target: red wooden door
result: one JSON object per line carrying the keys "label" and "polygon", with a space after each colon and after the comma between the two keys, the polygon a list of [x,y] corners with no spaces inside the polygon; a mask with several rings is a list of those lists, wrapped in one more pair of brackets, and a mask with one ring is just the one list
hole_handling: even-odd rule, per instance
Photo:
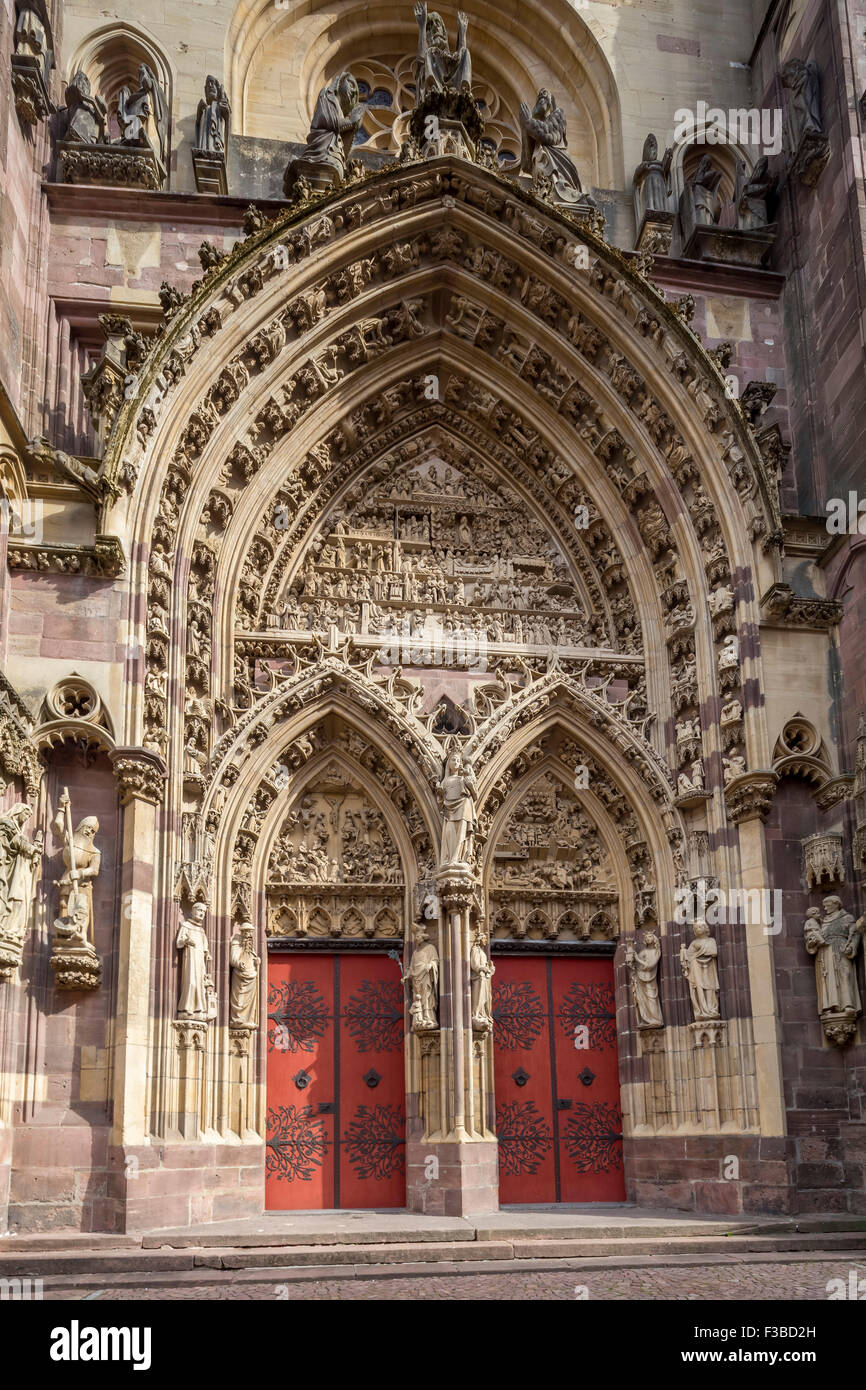
{"label": "red wooden door", "polygon": [[608,958],[520,956],[497,955],[493,988],[496,1124],[499,1146],[499,1195],[503,1204],[564,1202],[623,1201],[625,1197],[612,961]]}
{"label": "red wooden door", "polygon": [[268,968],[268,1103],[266,1149],[266,1205],[268,1209],[401,1208],[405,1205],[405,1137],[403,1037],[404,1003],[397,964],[384,955],[272,953]]}

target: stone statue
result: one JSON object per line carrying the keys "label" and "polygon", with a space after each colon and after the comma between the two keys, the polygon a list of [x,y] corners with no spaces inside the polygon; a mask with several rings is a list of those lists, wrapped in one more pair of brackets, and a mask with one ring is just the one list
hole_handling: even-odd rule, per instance
{"label": "stone statue", "polygon": [[430,941],[424,923],[416,926],[414,934],[414,947],[408,971],[404,978],[409,981],[411,990],[410,1015],[414,1032],[438,1029],[438,1003],[439,957],[436,946]]}
{"label": "stone statue", "polygon": [[552,178],[555,193],[562,201],[575,202],[583,197],[578,170],[567,152],[566,118],[552,94],[544,88],[538,92],[535,105],[531,110],[526,102],[521,103],[519,113],[521,132],[521,173],[533,176],[540,175]]}
{"label": "stone statue", "polygon": [[151,148],[164,166],[166,158],[168,133],[168,112],[166,98],[153,72],[147,64],[141,63],[138,74],[139,88],[134,94],[129,87],[123,86],[118,96],[117,118],[120,131],[119,144],[127,146],[145,146]]}
{"label": "stone statue", "polygon": [[68,790],[64,787],[52,827],[56,836],[64,841],[63,860],[66,872],[56,884],[60,889],[60,915],[54,924],[58,937],[66,939],[69,944],[94,947],[93,905],[92,901],[93,881],[99,874],[101,863],[101,852],[95,848],[94,838],[99,829],[97,817],[84,817],[73,832],[70,802]]}
{"label": "stone statue", "polygon": [[259,1021],[259,974],[261,959],[254,951],[254,930],[251,922],[242,922],[232,937],[230,948],[231,985],[230,989],[229,1020],[231,1027],[257,1028]]}
{"label": "stone statue", "polygon": [[744,161],[738,161],[737,172],[737,189],[735,197],[739,228],[746,230],[766,227],[769,222],[767,207],[767,200],[774,192],[778,181],[776,176],[770,174],[768,170],[768,157],[762,156],[756,163],[751,175],[746,179]]}
{"label": "stone statue", "polygon": [[359,101],[359,92],[356,80],[350,72],[340,72],[319,94],[305,148],[300,156],[288,165],[284,179],[284,191],[287,197],[292,197],[299,178],[306,178],[314,186],[342,185],[346,177],[350,154],[356,132],[364,116],[365,108]]}
{"label": "stone statue", "polygon": [[659,996],[658,971],[661,955],[659,938],[653,932],[644,932],[644,946],[638,951],[629,943],[626,948],[625,961],[629,973],[633,1000],[639,1028],[658,1028],[664,1026]]}
{"label": "stone statue", "polygon": [[488,954],[483,933],[478,929],[474,936],[470,956],[471,1006],[473,1028],[486,1033],[493,1027],[491,984],[492,977],[495,972],[495,967]]}
{"label": "stone statue", "polygon": [[227,149],[231,109],[224,86],[213,75],[208,75],[205,82],[204,98],[199,101],[196,118],[195,139],[195,148],[200,151],[224,156]]}
{"label": "stone statue", "polygon": [[43,66],[47,61],[49,50],[49,40],[44,24],[38,12],[31,7],[23,7],[19,10],[14,32],[14,54],[19,55],[23,54],[39,59]]}
{"label": "stone statue", "polygon": [[681,199],[681,213],[684,205],[692,225],[715,225],[718,221],[721,209],[721,200],[717,190],[723,174],[713,166],[712,158],[705,154],[701,159],[695,172],[685,186]]}
{"label": "stone statue", "polygon": [[181,952],[181,972],[178,1018],[191,1020],[206,1021],[209,1013],[207,982],[211,959],[204,923],[208,908],[204,902],[197,902],[193,905],[189,919],[182,916],[176,940],[177,949]]}
{"label": "stone statue", "polygon": [[734,753],[729,756],[723,756],[723,781],[726,786],[737,778],[745,774],[746,770],[746,762],[744,756]]}
{"label": "stone statue", "polygon": [[818,66],[814,60],[805,61],[799,58],[791,58],[783,66],[780,73],[782,82],[791,94],[789,105],[790,140],[795,151],[805,135],[823,135],[820,93],[820,76]]}
{"label": "stone statue", "polygon": [[461,863],[471,862],[474,851],[474,836],[476,824],[476,808],[477,786],[472,768],[459,751],[455,748],[448,755],[443,776],[437,786],[444,808],[444,819],[440,851],[440,867]]}
{"label": "stone statue", "polygon": [[655,134],[649,133],[644,143],[641,162],[634,171],[633,180],[639,226],[644,214],[654,211],[667,211],[668,207],[667,183],[663,164],[658,157],[658,144]]}
{"label": "stone statue", "polygon": [[107,106],[100,96],[91,94],[91,84],[84,71],[78,71],[67,85],[65,95],[66,112],[63,139],[83,144],[106,144]]}
{"label": "stone statue", "polygon": [[719,1018],[719,982],[717,966],[718,947],[716,942],[710,935],[710,930],[706,922],[696,921],[693,926],[694,938],[688,946],[682,945],[680,949],[680,960],[683,973],[689,987],[693,1015],[696,1022],[711,1021]]}
{"label": "stone statue", "polygon": [[32,843],[25,834],[23,828],[33,812],[28,803],[18,802],[0,816],[0,940],[21,944],[24,939],[31,907],[35,897],[37,870],[43,846],[41,833],[37,832]]}
{"label": "stone statue", "polygon": [[436,11],[429,14],[425,0],[418,0],[413,11],[418,24],[418,48],[414,68],[416,84],[416,105],[431,92],[442,92],[448,89],[458,92],[471,90],[472,79],[471,58],[466,42],[468,20],[464,12],[458,12],[458,25],[456,53],[450,53],[446,26]]}
{"label": "stone statue", "polygon": [[[844,911],[839,896],[831,895],[823,899],[823,918],[816,907],[808,910],[803,931],[807,953],[814,956],[818,1014],[823,1020],[832,1024],[834,1017],[844,1024],[847,1020],[850,1024],[849,1037],[853,1032],[854,1021],[861,1011],[861,1002],[857,984],[855,963],[862,933],[866,930],[866,915],[856,922],[851,914]],[[828,1030],[828,1037],[835,1041],[844,1041],[848,1038],[834,1037]]]}

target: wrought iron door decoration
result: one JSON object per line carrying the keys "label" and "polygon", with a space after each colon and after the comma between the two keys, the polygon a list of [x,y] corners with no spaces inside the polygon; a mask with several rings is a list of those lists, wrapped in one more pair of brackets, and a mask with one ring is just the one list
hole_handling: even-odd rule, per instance
{"label": "wrought iron door decoration", "polygon": [[612,987],[605,984],[574,982],[562,1001],[558,1014],[568,1037],[574,1037],[576,1029],[581,1026],[587,1026],[591,1048],[604,1051],[616,1045],[616,1024],[614,995]]}
{"label": "wrought iron door decoration", "polygon": [[361,1105],[344,1135],[346,1153],[359,1178],[386,1179],[397,1173],[405,1174],[405,1118],[402,1106],[383,1105],[370,1107]]}
{"label": "wrought iron door decoration", "polygon": [[566,1120],[563,1142],[567,1154],[581,1173],[591,1172],[600,1173],[622,1169],[622,1118],[620,1107],[613,1103],[577,1103]]}
{"label": "wrought iron door decoration", "polygon": [[513,1176],[520,1174],[534,1174],[552,1146],[553,1140],[552,1131],[531,1101],[523,1102],[511,1101],[497,1107],[496,1120],[500,1165],[503,1171]]}
{"label": "wrought iron door decoration", "polygon": [[266,1171],[280,1180],[311,1182],[314,1168],[322,1166],[328,1146],[323,1122],[315,1118],[312,1106],[297,1107],[290,1105],[267,1110]]}
{"label": "wrought iron door decoration", "polygon": [[493,1017],[498,1045],[509,1050],[530,1049],[544,1028],[545,1012],[541,999],[528,982],[497,982],[494,977],[493,988]]}
{"label": "wrought iron door decoration", "polygon": [[326,1003],[313,981],[282,980],[279,984],[270,983],[268,990],[268,1048],[271,1052],[276,1048],[283,1052],[313,1051],[317,1040],[325,1036],[329,1015]]}
{"label": "wrought iron door decoration", "polygon": [[392,1051],[402,1047],[404,1032],[404,991],[396,981],[384,980],[373,981],[363,980],[357,992],[350,997],[344,1009],[344,1017],[350,1034],[355,1041],[359,1052],[374,1051]]}

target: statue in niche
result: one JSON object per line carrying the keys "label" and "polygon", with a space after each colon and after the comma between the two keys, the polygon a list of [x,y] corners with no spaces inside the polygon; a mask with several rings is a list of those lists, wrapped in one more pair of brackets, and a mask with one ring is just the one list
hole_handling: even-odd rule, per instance
{"label": "statue in niche", "polygon": [[746,179],[744,161],[738,161],[737,170],[737,185],[735,197],[739,229],[750,230],[767,227],[769,223],[767,200],[775,191],[778,181],[777,177],[769,173],[769,162],[767,156],[762,156],[756,163],[751,175]]}
{"label": "statue in niche", "polygon": [[745,774],[747,769],[745,758],[741,754],[733,753],[729,756],[723,756],[722,760],[723,766],[723,781],[726,786],[737,778]]}
{"label": "statue in niche", "polygon": [[84,144],[106,144],[107,106],[99,95],[93,95],[89,79],[83,71],[78,71],[67,85],[65,93],[66,108],[63,140]]}
{"label": "statue in niche", "polygon": [[208,75],[205,82],[204,98],[199,101],[196,118],[195,137],[195,148],[200,151],[218,155],[225,155],[227,149],[231,109],[224,86],[212,75]]}
{"label": "statue in niche", "polygon": [[166,156],[168,132],[168,112],[166,98],[151,68],[143,62],[139,68],[138,76],[139,88],[134,93],[125,85],[118,95],[117,119],[120,130],[119,145],[149,147],[164,166]]}
{"label": "statue in niche", "polygon": [[521,103],[519,113],[521,132],[521,173],[533,176],[542,175],[552,179],[555,193],[562,201],[573,202],[582,199],[582,191],[578,170],[567,152],[566,117],[549,90],[542,89],[538,92],[535,105],[531,110],[526,102]]}
{"label": "statue in niche", "polygon": [[101,852],[94,846],[94,838],[99,829],[97,817],[84,817],[73,832],[69,791],[64,787],[52,827],[55,835],[64,841],[63,860],[66,872],[55,884],[60,890],[60,917],[53,922],[57,936],[65,940],[66,944],[93,947],[94,939],[93,902],[93,881],[99,874],[101,863]]}
{"label": "statue in niche", "polygon": [[859,949],[861,936],[866,929],[866,915],[856,921],[851,914],[845,911],[838,896],[832,895],[823,899],[823,918],[817,907],[807,910],[804,932],[806,951],[815,958],[818,1015],[848,1013],[853,1020],[861,1011],[861,1002],[857,985],[855,960]]}
{"label": "statue in niche", "polygon": [[350,155],[356,132],[364,116],[365,106],[360,103],[358,84],[351,72],[340,72],[319,93],[306,145],[302,153],[288,165],[284,179],[284,191],[287,198],[296,193],[299,178],[306,178],[313,184],[341,185],[346,179]]}
{"label": "statue in niche", "polygon": [[633,1000],[639,1028],[658,1028],[664,1026],[659,995],[658,974],[661,952],[659,940],[655,933],[644,932],[644,946],[638,951],[629,943],[626,948],[625,961],[629,973]]}
{"label": "statue in niche", "polygon": [[488,953],[484,933],[480,929],[475,932],[470,954],[471,1007],[473,1028],[482,1032],[490,1031],[493,1027],[491,981],[496,969]]}
{"label": "statue in niche", "polygon": [[685,212],[685,218],[689,225],[712,225],[717,224],[721,210],[721,199],[717,190],[722,178],[722,172],[714,168],[711,156],[703,155],[692,177],[687,181],[681,196],[681,214]]}
{"label": "statue in niche", "polygon": [[462,863],[472,863],[475,839],[477,787],[473,769],[456,747],[448,755],[443,776],[437,787],[444,809],[444,818],[440,851],[440,867]]}
{"label": "statue in niche", "polygon": [[31,907],[35,896],[38,865],[43,849],[41,832],[37,832],[32,843],[23,831],[33,809],[26,803],[19,802],[0,815],[0,940],[12,941],[19,944],[23,943]]}
{"label": "statue in niche", "polygon": [[231,985],[230,989],[229,1022],[231,1027],[257,1028],[259,1021],[259,971],[262,959],[254,951],[254,927],[249,921],[241,923],[232,937],[230,948]]}
{"label": "statue in niche", "polygon": [[439,955],[435,944],[430,940],[424,922],[416,925],[413,935],[414,947],[407,974],[402,978],[409,981],[411,993],[410,1009],[413,1031],[430,1031],[438,1028]]}
{"label": "statue in niche", "polygon": [[644,214],[654,211],[667,211],[668,205],[667,182],[662,161],[658,157],[658,143],[655,134],[649,133],[644,143],[641,162],[636,168],[632,178],[639,209],[639,222]]}
{"label": "statue in niche", "polygon": [[790,91],[789,114],[791,141],[795,151],[805,135],[824,135],[821,116],[820,76],[817,64],[814,60],[805,61],[799,58],[791,58],[782,67],[780,75],[783,85]]}
{"label": "statue in niche", "polygon": [[472,81],[471,57],[466,42],[468,19],[464,12],[458,12],[458,23],[456,53],[450,52],[446,27],[438,12],[428,13],[426,0],[418,0],[413,10],[418,26],[418,48],[414,68],[416,84],[416,104],[431,92],[441,93],[447,89],[470,92]]}
{"label": "statue in niche", "polygon": [[692,1011],[696,1022],[711,1021],[719,1018],[719,981],[717,965],[718,948],[715,940],[711,937],[709,926],[704,922],[698,921],[693,924],[693,939],[688,946],[680,945],[680,960],[683,973],[689,987]]}
{"label": "statue in niche", "polygon": [[175,944],[181,955],[178,1018],[206,1022],[211,1011],[208,984],[211,956],[204,923],[208,909],[204,902],[195,902],[188,919],[182,916]]}

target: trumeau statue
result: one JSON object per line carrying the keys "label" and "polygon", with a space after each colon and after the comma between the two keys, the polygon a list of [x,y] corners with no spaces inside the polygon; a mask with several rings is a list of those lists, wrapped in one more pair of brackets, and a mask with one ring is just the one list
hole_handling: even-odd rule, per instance
{"label": "trumeau statue", "polygon": [[94,947],[93,901],[93,880],[99,875],[102,853],[94,846],[94,838],[99,829],[97,817],[84,817],[73,832],[69,794],[64,787],[53,824],[54,834],[64,840],[63,861],[66,872],[56,884],[60,889],[60,916],[54,924],[58,936],[75,945]]}
{"label": "trumeau statue", "polygon": [[544,88],[538,92],[535,105],[531,110],[526,102],[521,103],[519,113],[521,132],[521,173],[535,176],[539,173],[552,179],[555,193],[564,202],[576,202],[583,196],[577,168],[567,152],[566,118],[562,108],[557,105],[554,96]]}
{"label": "trumeau statue", "polygon": [[660,942],[653,932],[645,932],[643,949],[637,950],[630,944],[626,947],[625,963],[629,972],[633,1000],[639,1028],[659,1028],[664,1026],[659,994],[658,971],[661,955]]}
{"label": "trumeau statue", "polygon": [[414,68],[416,83],[416,104],[430,93],[451,89],[458,92],[471,90],[472,78],[471,57],[466,42],[468,20],[464,12],[458,12],[457,44],[455,54],[450,52],[446,26],[437,12],[428,13],[425,0],[417,0],[413,12],[418,23],[418,48]]}
{"label": "trumeau statue", "polygon": [[357,82],[351,72],[341,72],[319,92],[306,146],[301,155],[288,165],[284,179],[284,191],[287,197],[291,197],[299,178],[305,178],[314,186],[340,186],[345,179],[355,135],[364,115],[365,107],[360,102]]}
{"label": "trumeau statue", "polygon": [[696,1023],[719,1019],[719,981],[717,965],[718,948],[716,942],[710,935],[710,929],[706,923],[698,921],[693,924],[694,937],[687,947],[683,944],[680,949],[680,960],[684,977],[688,983],[693,1014]]}
{"label": "trumeau statue", "polygon": [[78,71],[67,85],[65,95],[66,112],[63,139],[83,144],[102,144],[106,142],[106,132],[107,106],[100,96],[91,94],[91,83],[84,71]]}
{"label": "trumeau statue", "polygon": [[37,832],[32,843],[24,832],[25,825],[33,811],[27,803],[18,802],[0,816],[0,950],[6,942],[19,948],[23,942],[35,894],[38,865],[42,850],[41,832]]}
{"label": "trumeau statue", "polygon": [[471,1007],[473,1028],[482,1032],[489,1031],[493,1027],[491,981],[495,967],[487,951],[483,932],[476,930],[470,955]]}
{"label": "trumeau statue", "polygon": [[200,151],[224,156],[227,149],[231,109],[224,86],[212,75],[208,75],[205,82],[204,97],[199,103],[197,112],[195,134],[195,148]]}
{"label": "trumeau statue", "polygon": [[439,957],[437,948],[429,939],[425,926],[419,923],[414,930],[414,947],[408,970],[404,978],[409,981],[411,990],[410,1015],[414,1032],[432,1031],[438,1028],[438,1007]]}
{"label": "trumeau statue", "polygon": [[818,1013],[828,1039],[841,1045],[853,1036],[855,1021],[862,1008],[856,977],[856,959],[862,934],[866,931],[866,915],[855,922],[853,916],[844,910],[840,899],[833,894],[823,900],[823,918],[817,908],[808,909],[804,929],[804,939],[807,952],[815,957],[815,971]]}
{"label": "trumeau statue", "polygon": [[442,780],[437,784],[444,810],[444,818],[440,851],[440,867],[461,863],[471,863],[474,851],[474,836],[476,825],[476,809],[477,787],[472,767],[457,749],[453,749],[448,755]]}
{"label": "trumeau statue", "polygon": [[242,922],[232,937],[230,948],[231,981],[229,1009],[229,1022],[231,1027],[257,1028],[259,1020],[259,972],[261,959],[254,951],[254,930],[251,922]]}
{"label": "trumeau statue", "polygon": [[126,86],[122,88],[118,96],[117,118],[121,134],[118,143],[127,146],[143,146],[151,148],[164,166],[166,158],[168,133],[168,110],[165,96],[153,72],[147,64],[141,64],[138,73],[139,90],[133,92]]}
{"label": "trumeau statue", "polygon": [[206,1022],[212,1011],[208,988],[208,977],[211,957],[204,923],[208,908],[204,902],[196,902],[192,908],[189,918],[182,917],[176,940],[176,945],[181,954],[178,1019]]}

